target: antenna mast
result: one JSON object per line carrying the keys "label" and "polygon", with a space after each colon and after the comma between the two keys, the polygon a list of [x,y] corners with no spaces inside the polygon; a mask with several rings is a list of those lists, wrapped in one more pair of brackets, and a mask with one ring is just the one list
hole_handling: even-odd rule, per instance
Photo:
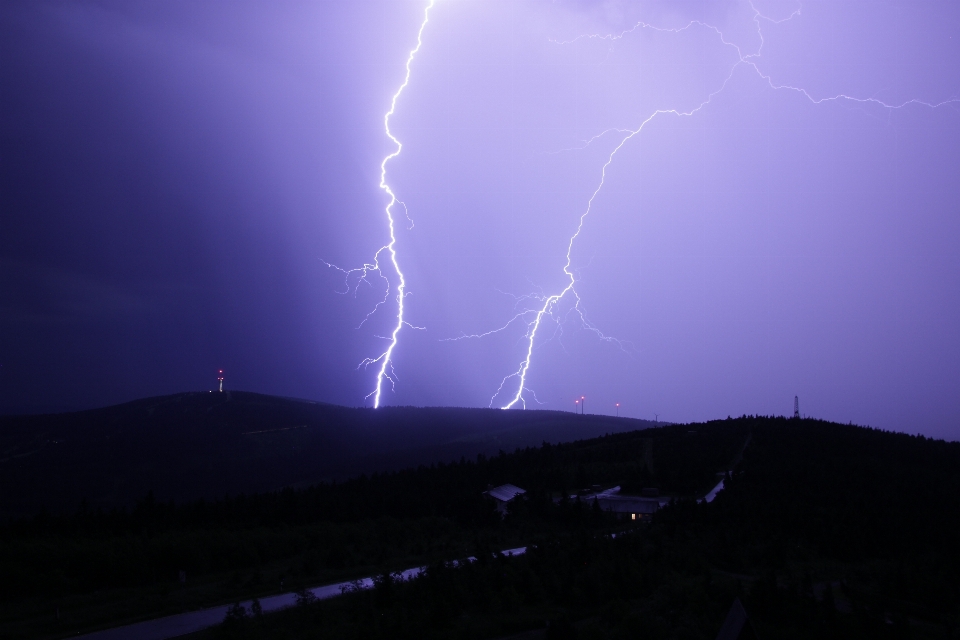
{"label": "antenna mast", "polygon": [[794,419],[799,419],[800,417],[798,396],[795,396],[794,409]]}

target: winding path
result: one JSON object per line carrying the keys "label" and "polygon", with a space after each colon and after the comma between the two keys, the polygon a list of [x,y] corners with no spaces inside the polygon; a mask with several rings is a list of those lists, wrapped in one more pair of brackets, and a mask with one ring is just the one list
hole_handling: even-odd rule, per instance
{"label": "winding path", "polygon": [[[82,640],[165,640],[196,632],[217,625],[223,621],[231,605],[222,605],[201,610],[154,619],[77,636]],[[317,587],[307,590],[319,600],[326,599],[338,596],[349,590],[371,588],[374,584],[371,576],[359,580],[344,582]],[[297,593],[292,592],[259,599],[263,613],[281,610],[295,605],[297,601]],[[403,580],[409,580],[421,574],[426,567],[415,567],[399,573]],[[503,556],[521,556],[526,550],[526,546],[502,551]],[[249,600],[239,603],[249,611],[253,601]],[[475,558],[470,557],[465,560],[474,562]]]}

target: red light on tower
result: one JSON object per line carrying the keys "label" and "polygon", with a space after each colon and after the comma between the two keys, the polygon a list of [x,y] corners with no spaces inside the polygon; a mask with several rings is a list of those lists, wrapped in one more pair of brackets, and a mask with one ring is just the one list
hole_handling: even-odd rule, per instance
{"label": "red light on tower", "polygon": [[223,390],[223,382],[224,378],[223,374],[223,370],[218,370],[218,374],[219,390],[221,393]]}
{"label": "red light on tower", "polygon": [[616,414],[618,418],[619,416],[619,403],[616,403]]}
{"label": "red light on tower", "polygon": [[580,402],[581,414],[584,414],[585,410],[585,397],[581,395]]}

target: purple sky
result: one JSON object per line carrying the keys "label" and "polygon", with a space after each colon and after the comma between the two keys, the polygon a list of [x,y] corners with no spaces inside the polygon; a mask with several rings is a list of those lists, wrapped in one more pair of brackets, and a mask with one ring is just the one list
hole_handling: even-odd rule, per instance
{"label": "purple sky", "polygon": [[[955,439],[960,436],[960,130],[960,15],[960,7],[948,2],[689,2],[437,0],[389,126],[404,150],[387,164],[387,182],[406,207],[395,205],[397,257],[407,285],[405,325],[399,332],[381,402],[390,404],[503,406],[515,396],[536,310],[570,283],[564,272],[568,245],[589,205],[569,257],[576,284],[540,320],[526,373],[526,406],[572,410],[574,397],[587,396],[587,411],[672,420],[700,420],[747,413],[789,414],[797,394],[803,414]],[[125,2],[6,2],[0,15],[0,412],[82,408],[177,391],[212,388],[221,367],[229,387],[357,405],[370,404],[380,365],[357,366],[383,353],[396,320],[396,274],[388,268],[344,296],[342,269],[362,268],[389,240],[379,165],[393,150],[382,120],[402,82],[427,2]]]}

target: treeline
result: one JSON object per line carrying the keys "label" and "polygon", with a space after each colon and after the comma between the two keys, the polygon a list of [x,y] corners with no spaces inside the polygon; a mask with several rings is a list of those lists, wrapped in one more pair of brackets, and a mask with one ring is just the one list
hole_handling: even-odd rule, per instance
{"label": "treeline", "polygon": [[[221,593],[261,592],[278,586],[338,579],[346,572],[469,555],[484,540],[504,546],[522,544],[534,534],[578,530],[592,521],[588,506],[556,498],[596,484],[610,486],[641,474],[666,492],[706,491],[714,483],[717,470],[728,464],[747,436],[747,425],[720,424],[690,428],[667,427],[560,445],[545,445],[497,455],[356,478],[342,483],[328,483],[302,489],[179,504],[146,497],[130,510],[99,511],[83,507],[71,516],[41,516],[9,522],[0,529],[0,563],[7,579],[0,581],[0,599],[7,601],[32,596],[49,598],[104,589],[167,585],[172,595],[185,588],[177,580],[183,571],[191,584],[208,576],[235,573]],[[510,482],[528,490],[504,521],[483,493],[489,486]]]}
{"label": "treeline", "polygon": [[736,421],[752,431],[750,444],[724,489],[711,504],[684,499],[660,511],[649,528],[639,528],[612,539],[585,527],[573,536],[542,535],[527,556],[509,559],[481,556],[481,562],[463,567],[436,565],[421,579],[402,584],[381,576],[375,589],[261,618],[237,616],[204,636],[228,638],[493,638],[532,629],[543,629],[545,638],[714,638],[734,598],[739,596],[761,638],[960,638],[960,473],[960,444],[810,420],[750,418]]}
{"label": "treeline", "polygon": [[[960,612],[960,444],[817,421],[746,416],[712,423],[666,427],[358,478],[301,489],[180,504],[144,499],[131,511],[82,510],[70,516],[46,516],[10,522],[0,527],[0,617],[10,619],[31,602],[69,603],[71,595],[114,588],[102,598],[125,605],[93,619],[89,602],[42,626],[27,618],[13,638],[62,633],[102,621],[161,613],[425,564],[435,564],[433,583],[387,584],[387,596],[380,590],[234,625],[233,634],[271,637],[403,637],[421,627],[440,637],[494,637],[518,630],[550,627],[553,637],[635,637],[639,628],[649,637],[713,637],[734,596],[740,597],[764,637],[959,637]],[[586,502],[556,498],[595,485],[631,488],[655,487],[678,502],[658,513],[649,527],[618,523]],[[483,562],[462,571],[436,562],[532,543],[539,549],[526,558]],[[528,490],[502,520],[482,491],[507,481]],[[693,498],[709,489],[742,451],[742,457],[714,502],[698,504]],[[611,531],[633,532],[609,539]]]}
{"label": "treeline", "polygon": [[547,638],[607,637],[628,638],[714,638],[737,591],[735,584],[715,581],[700,556],[685,557],[668,543],[665,547],[657,535],[623,535],[613,539],[584,531],[579,536],[542,539],[520,558],[480,555],[477,562],[459,566],[440,563],[430,566],[424,576],[409,582],[398,582],[390,575],[381,575],[372,591],[351,593],[335,600],[311,603],[307,598],[296,609],[258,618],[235,615],[220,628],[198,636],[231,639],[287,638],[384,638],[492,638],[547,627]]}
{"label": "treeline", "polygon": [[960,622],[960,482],[960,444],[810,420],[785,421],[754,428],[752,440],[727,487],[714,502],[675,522],[676,526],[697,536],[718,567],[756,575],[833,563],[841,568],[819,570],[823,580],[841,581],[877,601],[877,606],[900,611],[903,615],[940,616],[952,615]]}
{"label": "treeline", "polygon": [[579,440],[655,426],[647,421],[552,411],[519,411],[434,407],[347,408],[243,392],[183,393],[82,412],[32,416],[0,416],[0,487],[17,487],[17,491],[0,492],[0,519],[35,515],[43,509],[58,515],[73,513],[85,496],[92,508],[132,507],[152,489],[159,500],[182,503],[239,494],[258,494],[286,486],[301,487],[335,479],[339,481],[376,471],[398,470],[439,461],[449,461],[540,445],[541,441],[558,442]]}
{"label": "treeline", "polygon": [[485,526],[494,523],[491,505],[481,494],[489,487],[509,482],[528,490],[532,496],[570,493],[599,484],[603,486],[626,485],[656,486],[665,494],[688,495],[711,488],[718,471],[728,465],[749,434],[749,425],[740,421],[708,425],[659,428],[558,445],[547,444],[492,456],[380,474],[365,475],[340,483],[323,483],[307,488],[179,504],[155,501],[151,493],[132,509],[92,510],[83,505],[71,516],[42,515],[8,522],[0,531],[0,539],[35,537],[46,535],[90,536],[157,532],[175,529],[295,526],[320,522],[354,522],[377,517],[406,518],[445,517],[467,526]]}
{"label": "treeline", "polygon": [[[584,531],[578,536],[542,539],[519,558],[481,554],[477,562],[465,565],[433,564],[421,577],[404,583],[389,575],[380,575],[373,590],[349,593],[339,599],[317,602],[304,597],[297,608],[261,617],[236,607],[223,625],[195,637],[226,640],[293,639],[366,639],[497,638],[540,629],[547,640],[595,639],[714,640],[735,597],[742,601],[760,638],[816,638],[820,640],[878,640],[917,637],[906,618],[862,599],[841,613],[832,599],[818,596],[812,582],[783,575],[749,582],[718,572],[697,540],[679,534],[672,527],[655,522],[651,527],[612,538]],[[689,503],[669,508],[679,518],[697,506]],[[935,628],[936,637],[948,637],[949,627]]]}

